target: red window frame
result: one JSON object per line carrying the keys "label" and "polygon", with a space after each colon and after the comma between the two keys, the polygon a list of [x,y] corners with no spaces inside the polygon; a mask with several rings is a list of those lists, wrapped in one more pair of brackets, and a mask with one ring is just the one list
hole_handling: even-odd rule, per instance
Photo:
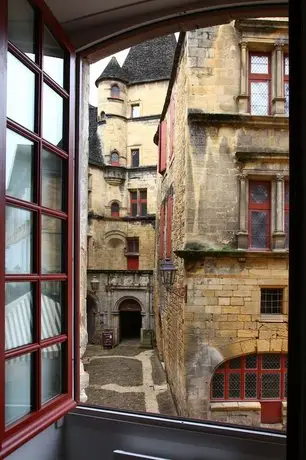
{"label": "red window frame", "polygon": [[162,174],[165,172],[167,165],[167,124],[166,120],[162,120],[159,126],[159,173]]}
{"label": "red window frame", "polygon": [[118,202],[113,202],[111,205],[111,216],[114,217],[119,217],[120,215],[120,206]]}
{"label": "red window frame", "polygon": [[[147,214],[147,189],[140,189],[139,192],[139,216],[146,216]],[[145,213],[143,209],[144,205],[146,206],[146,211]],[[143,196],[144,195],[146,196]]]}
{"label": "red window frame", "polygon": [[285,223],[284,227],[285,233],[285,248],[289,250],[289,206],[290,202],[289,200],[290,194],[290,190],[289,181],[285,181],[284,194],[285,192],[284,203],[284,215]]}
{"label": "red window frame", "polygon": [[[271,70],[271,54],[262,52],[249,52],[248,81],[248,91],[249,97],[248,110],[250,114],[252,114],[251,109],[251,82],[268,82],[268,111],[267,115],[271,115],[271,111],[272,107],[271,102],[271,81],[272,77]],[[255,73],[251,73],[251,56],[268,56],[268,74]]]}
{"label": "red window frame", "polygon": [[172,251],[172,228],[173,208],[173,196],[169,195],[167,199],[167,219],[166,240],[166,257],[171,257]]}
{"label": "red window frame", "polygon": [[172,94],[170,105],[170,134],[169,132],[170,140],[170,157],[169,159],[171,162],[174,157],[174,140],[175,120],[175,104],[174,97]]}
{"label": "red window frame", "polygon": [[[134,217],[136,217],[138,214],[138,195],[137,190],[130,190],[130,215]],[[136,203],[136,215],[133,210],[133,205],[135,205]]]}
{"label": "red window frame", "polygon": [[[0,290],[1,304],[5,306],[5,282],[29,282],[34,286],[33,301],[36,306],[33,310],[33,342],[5,351],[5,341],[1,340],[0,349],[1,356],[0,377],[2,384],[0,390],[0,458],[7,456],[22,444],[49,426],[75,406],[73,385],[73,308],[72,303],[74,286],[73,281],[73,240],[74,224],[73,220],[74,198],[74,146],[75,124],[75,51],[55,18],[42,0],[31,0],[35,13],[35,31],[39,31],[37,35],[37,58],[35,62],[13,43],[8,42],[7,27],[7,3],[2,1],[0,8],[1,34],[0,45],[4,56],[7,49],[23,65],[35,74],[35,128],[32,132],[12,119],[7,118],[7,123],[1,123],[1,142],[2,152],[6,152],[6,128],[33,142],[35,147],[34,164],[34,172],[32,176],[32,183],[34,192],[32,201],[26,201],[6,194],[5,175],[2,175],[1,188],[2,204],[0,208],[1,221],[5,222],[5,205],[32,212],[33,218],[32,252],[33,266],[30,274],[5,274],[5,229],[3,224],[0,231],[1,247],[0,259],[2,263],[0,271],[1,288]],[[34,409],[10,425],[5,426],[5,360],[19,357],[30,352],[34,358],[33,379],[31,391],[34,395]],[[62,281],[64,285],[64,296],[66,308],[62,310],[64,321],[62,332],[58,335],[45,339],[41,339],[41,314],[42,310],[41,293],[41,283],[47,281]],[[43,206],[42,195],[42,168],[41,161],[43,148],[62,160],[65,166],[62,177],[65,207],[60,211]],[[42,216],[57,218],[62,222],[63,232],[62,248],[63,252],[63,273],[46,274],[42,272]],[[42,353],[45,348],[61,343],[63,347],[63,393],[42,404]],[[63,145],[54,145],[44,139],[42,132],[42,98],[43,84],[62,98],[64,107],[63,120]],[[43,35],[45,25],[65,51],[66,59],[64,78],[64,88],[45,73],[42,66],[43,58]],[[6,88],[7,60],[2,58],[0,65],[4,83],[0,88],[2,99],[0,118],[4,122],[6,118]],[[5,337],[5,316],[3,307],[1,319],[2,337]],[[0,170],[5,172],[5,155],[0,155]]]}
{"label": "red window frame", "polygon": [[[265,181],[249,180],[248,213],[248,239],[249,239],[248,243],[249,249],[254,250],[269,250],[271,246],[271,181]],[[266,244],[263,248],[252,247],[252,220],[251,216],[253,211],[263,211],[267,212],[268,218],[268,225],[266,235]],[[268,190],[269,192],[267,200],[263,203],[257,203],[253,202],[251,195],[251,189],[252,185],[268,185]]]}
{"label": "red window frame", "polygon": [[159,255],[160,259],[163,259],[164,257],[165,243],[165,203],[163,202],[160,209],[160,215],[159,234]]}
{"label": "red window frame", "polygon": [[[288,54],[284,54],[283,65],[283,86],[284,98],[285,96],[285,84],[289,84],[289,70],[287,75],[286,73],[286,67],[285,63],[287,58],[289,61],[289,56]],[[285,112],[287,114],[289,114],[289,106],[287,111],[286,109]],[[289,66],[288,67],[289,69]]]}
{"label": "red window frame", "polygon": [[[286,385],[287,363],[287,354],[277,354],[280,358],[280,369],[267,369],[263,367],[263,357],[269,355],[273,355],[272,353],[268,354],[248,355],[238,356],[238,357],[224,362],[215,370],[211,380],[210,395],[211,402],[212,401],[281,401],[286,400]],[[280,385],[279,398],[262,398],[261,393],[262,374],[280,374]],[[257,397],[251,398],[245,397],[245,374],[256,374],[256,387]],[[230,374],[240,374],[240,396],[233,398],[229,397],[229,379]],[[213,396],[213,377],[217,374],[222,374],[224,377],[224,397],[217,398]],[[256,368],[246,368],[246,360],[248,356],[256,356]],[[230,368],[231,362],[237,359],[240,359],[240,367],[236,369]]]}
{"label": "red window frame", "polygon": [[[147,216],[147,189],[139,189],[137,190],[130,190],[130,215],[134,217],[142,217]],[[135,215],[133,208],[136,203],[136,207],[137,211]],[[144,212],[144,204],[146,207],[146,212]]]}

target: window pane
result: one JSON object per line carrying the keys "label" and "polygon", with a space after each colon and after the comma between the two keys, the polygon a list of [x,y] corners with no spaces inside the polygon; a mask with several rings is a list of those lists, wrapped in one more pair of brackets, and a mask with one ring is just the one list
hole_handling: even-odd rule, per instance
{"label": "window pane", "polygon": [[27,1],[23,0],[8,0],[8,39],[13,43],[31,59],[35,61],[34,28],[34,11]]}
{"label": "window pane", "polygon": [[19,274],[23,273],[25,274],[33,272],[33,244],[32,240],[33,232],[33,213],[19,208],[8,206],[6,209],[6,261],[5,265],[7,274],[13,274],[11,273]]}
{"label": "window pane", "polygon": [[257,377],[256,373],[246,373],[245,376],[245,398],[257,398]]}
{"label": "window pane", "polygon": [[250,193],[251,203],[254,204],[260,204],[269,203],[270,197],[270,185],[267,183],[259,183],[251,181],[250,182]]}
{"label": "window pane", "polygon": [[64,310],[63,283],[58,281],[47,281],[41,283],[41,310],[42,314],[41,327],[41,338],[44,339],[58,335],[64,331],[62,326],[64,313]]}
{"label": "window pane", "polygon": [[34,131],[35,119],[35,74],[31,71],[10,53],[8,53],[7,74],[7,116],[31,131]]}
{"label": "window pane", "polygon": [[239,357],[237,358],[231,359],[229,362],[229,368],[232,369],[240,369],[241,367],[241,358]]}
{"label": "window pane", "polygon": [[285,82],[284,85],[284,89],[285,105],[285,112],[288,116],[289,112],[289,82]]}
{"label": "window pane", "polygon": [[43,135],[44,139],[57,146],[63,149],[63,112],[64,106],[62,97],[60,96],[54,91],[45,83],[43,86]]}
{"label": "window pane", "polygon": [[220,373],[215,373],[212,380],[212,398],[219,399],[223,399],[225,395],[224,394],[224,374]]}
{"label": "window pane", "polygon": [[269,246],[268,235],[268,231],[269,225],[268,221],[269,217],[269,213],[266,211],[251,211],[251,248],[266,248]]}
{"label": "window pane", "polygon": [[133,105],[132,104],[131,114],[132,118],[137,117],[141,116],[140,115],[140,106],[137,104]]}
{"label": "window pane", "polygon": [[278,373],[268,374],[270,373],[263,373],[261,379],[261,397],[265,399],[276,399],[280,398],[280,374]]}
{"label": "window pane", "polygon": [[33,169],[34,143],[23,137],[13,131],[8,129],[7,131],[6,148],[6,193],[11,196],[32,202],[33,198],[32,173]]}
{"label": "window pane", "polygon": [[62,194],[63,180],[63,165],[64,161],[57,155],[47,151],[43,149],[42,152],[42,204],[43,206],[59,210],[63,210],[63,198]]}
{"label": "window pane", "polygon": [[282,312],[283,296],[283,289],[276,289],[264,288],[262,289],[261,290],[261,313],[264,314],[281,314]]}
{"label": "window pane", "polygon": [[284,376],[284,397],[287,398],[287,373],[285,373]]}
{"label": "window pane", "polygon": [[290,75],[289,74],[289,57],[287,56],[285,56],[284,61],[284,71],[286,76]]}
{"label": "window pane", "polygon": [[132,191],[131,193],[130,191],[130,196],[131,200],[137,200],[137,192],[136,191]]}
{"label": "window pane", "polygon": [[269,57],[267,56],[261,56],[251,55],[251,73],[264,74],[268,74],[268,69]]}
{"label": "window pane", "polygon": [[62,223],[60,219],[55,218],[43,215],[42,218],[42,273],[59,273],[63,271],[62,262],[63,255],[62,254]]}
{"label": "window pane", "polygon": [[55,397],[63,392],[63,386],[62,357],[63,349],[62,344],[56,344],[51,346],[47,347],[42,350],[42,403],[44,403]]}
{"label": "window pane", "polygon": [[140,207],[141,209],[140,215],[142,216],[146,216],[147,214],[147,203],[141,203]]}
{"label": "window pane", "polygon": [[230,373],[229,378],[229,398],[240,398],[240,384],[241,386],[240,379],[240,373]]}
{"label": "window pane", "polygon": [[27,282],[13,282],[5,284],[5,350],[16,348],[33,342],[33,293],[31,283]]}
{"label": "window pane", "polygon": [[133,149],[131,152],[131,156],[132,162],[131,160],[132,166],[133,167],[138,167],[139,165],[139,149]]}
{"label": "window pane", "polygon": [[250,356],[246,356],[245,361],[245,367],[248,369],[256,369],[257,367],[257,356],[253,355],[248,355]]}
{"label": "window pane", "polygon": [[64,80],[64,50],[60,46],[49,30],[45,26],[44,31],[44,48],[43,69],[52,79],[60,85],[63,86]]}
{"label": "window pane", "polygon": [[147,190],[140,190],[140,199],[142,200],[146,200],[147,198]]}
{"label": "window pane", "polygon": [[5,424],[7,425],[12,423],[29,413],[33,407],[33,403],[32,399],[34,379],[34,360],[32,354],[28,354],[7,360],[5,364]]}
{"label": "window pane", "polygon": [[132,203],[131,206],[131,215],[133,216],[137,216],[137,203]]}
{"label": "window pane", "polygon": [[256,82],[252,81],[250,87],[251,112],[251,114],[258,115],[268,115],[269,111],[269,87],[268,82]]}
{"label": "window pane", "polygon": [[265,369],[280,369],[280,355],[268,354],[262,356],[262,368]]}

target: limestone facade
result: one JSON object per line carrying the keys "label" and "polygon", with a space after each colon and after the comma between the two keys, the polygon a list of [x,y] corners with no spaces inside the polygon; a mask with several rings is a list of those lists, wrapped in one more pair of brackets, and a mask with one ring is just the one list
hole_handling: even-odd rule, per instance
{"label": "limestone facade", "polygon": [[[154,278],[154,301],[157,343],[160,356],[164,361],[169,382],[180,415],[256,426],[263,425],[284,428],[286,423],[286,373],[288,294],[288,159],[289,155],[286,86],[287,20],[272,18],[234,21],[228,24],[181,34],[174,58],[174,68],[160,122],[166,122],[167,132],[158,131],[154,137],[164,151],[161,155],[166,164],[157,181],[157,229],[156,270]],[[167,255],[177,270],[173,286],[166,288],[162,281],[160,265]],[[267,81],[268,97],[259,99],[260,111],[256,105],[256,87],[256,81]],[[257,75],[252,75],[253,55],[267,64],[269,72],[257,68]],[[169,195],[173,203],[171,224],[167,218]],[[276,309],[266,307],[266,296],[275,300]],[[274,371],[270,369],[269,361],[275,360]]]}
{"label": "limestone facade", "polygon": [[[91,125],[88,180],[88,291],[87,308],[89,341],[100,344],[104,330],[113,331],[115,346],[124,336],[124,310],[140,317],[140,339],[142,344],[151,343],[154,337],[155,325],[153,309],[153,271],[155,264],[155,235],[156,187],[158,148],[152,140],[157,129],[167,89],[175,46],[175,37],[171,36],[146,42],[131,49],[121,69],[114,56],[95,84],[98,86],[98,108],[89,108],[92,115]],[[90,283],[93,279],[98,280],[98,288],[93,290]],[[158,46],[169,52],[157,54]],[[153,65],[155,70],[149,72],[148,67]]]}

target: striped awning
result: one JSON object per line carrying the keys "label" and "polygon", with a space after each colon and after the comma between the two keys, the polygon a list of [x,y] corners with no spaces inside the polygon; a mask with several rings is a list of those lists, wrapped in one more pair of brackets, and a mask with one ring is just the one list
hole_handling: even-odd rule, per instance
{"label": "striped awning", "polygon": [[[32,343],[33,319],[33,302],[32,293],[29,292],[5,306],[5,349],[7,350],[19,347],[23,345]],[[41,329],[42,339],[46,338],[53,337],[61,333],[61,307],[60,303],[45,295],[42,295],[42,303],[41,308],[42,312],[41,325]],[[53,345],[42,350],[43,354],[48,354],[48,357],[53,358],[57,357],[60,352],[60,345]]]}

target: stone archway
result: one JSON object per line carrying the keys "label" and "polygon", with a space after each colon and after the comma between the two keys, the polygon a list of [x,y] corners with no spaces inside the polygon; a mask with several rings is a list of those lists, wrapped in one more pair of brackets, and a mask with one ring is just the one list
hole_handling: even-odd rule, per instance
{"label": "stone archway", "polygon": [[95,297],[92,293],[88,292],[87,295],[86,305],[87,317],[87,325],[88,343],[92,343],[91,344],[95,343],[95,337],[96,327],[95,320],[97,312],[97,301]]}
{"label": "stone archway", "polygon": [[138,301],[134,299],[125,299],[119,306],[119,333],[120,341],[127,339],[140,339],[141,330],[142,324],[141,307]]}

